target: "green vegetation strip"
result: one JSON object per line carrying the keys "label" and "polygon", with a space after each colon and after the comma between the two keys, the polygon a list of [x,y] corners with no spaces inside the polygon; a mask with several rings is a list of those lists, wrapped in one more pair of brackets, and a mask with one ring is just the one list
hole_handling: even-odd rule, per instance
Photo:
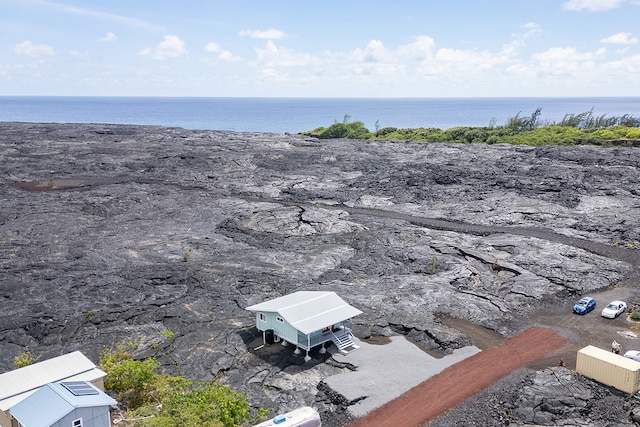
{"label": "green vegetation strip", "polygon": [[361,121],[348,122],[350,115],[346,115],[342,123],[337,122],[326,128],[322,127],[300,134],[324,139],[343,138],[369,140],[386,140],[455,143],[475,143],[496,144],[500,143],[526,145],[595,145],[607,147],[620,146],[633,147],[640,146],[640,119],[630,115],[625,115],[618,117],[594,116],[592,112],[577,114],[568,114],[558,123],[544,122],[540,120],[541,109],[539,108],[530,116],[524,117],[519,114],[508,119],[506,125],[479,127],[455,127],[444,130],[437,128],[410,128],[400,129],[393,127],[383,127],[371,133]]}

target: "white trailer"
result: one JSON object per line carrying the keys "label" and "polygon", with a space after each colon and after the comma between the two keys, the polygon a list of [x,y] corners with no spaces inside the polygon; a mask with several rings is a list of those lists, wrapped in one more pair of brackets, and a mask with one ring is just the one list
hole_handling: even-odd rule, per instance
{"label": "white trailer", "polygon": [[315,409],[305,406],[284,414],[278,415],[271,419],[256,425],[253,427],[320,427],[322,426],[319,414]]}

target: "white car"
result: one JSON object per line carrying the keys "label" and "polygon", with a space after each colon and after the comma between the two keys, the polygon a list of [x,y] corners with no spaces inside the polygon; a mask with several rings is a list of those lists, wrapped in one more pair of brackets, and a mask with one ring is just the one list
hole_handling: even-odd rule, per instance
{"label": "white car", "polygon": [[624,357],[640,362],[640,351],[636,350],[628,350],[624,355]]}
{"label": "white car", "polygon": [[603,309],[601,313],[602,317],[614,319],[621,314],[627,309],[627,305],[624,301],[616,300],[611,302]]}

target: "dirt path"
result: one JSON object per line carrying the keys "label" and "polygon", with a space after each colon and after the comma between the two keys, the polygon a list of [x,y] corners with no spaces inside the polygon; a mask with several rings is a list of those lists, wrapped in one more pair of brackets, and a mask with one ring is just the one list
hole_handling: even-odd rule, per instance
{"label": "dirt path", "polygon": [[380,427],[410,427],[422,425],[469,398],[515,370],[549,354],[558,349],[567,341],[554,330],[540,327],[533,327],[514,337],[508,339],[501,345],[487,349],[456,364],[405,393],[401,396],[352,423],[349,427],[375,426]]}

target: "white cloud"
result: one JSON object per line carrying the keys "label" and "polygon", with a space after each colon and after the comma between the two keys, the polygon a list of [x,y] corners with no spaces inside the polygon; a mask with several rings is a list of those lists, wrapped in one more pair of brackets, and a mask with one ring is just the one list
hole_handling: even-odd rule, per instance
{"label": "white cloud", "polygon": [[490,69],[496,65],[504,62],[506,58],[500,54],[493,54],[487,51],[483,51],[463,50],[447,48],[443,48],[438,50],[435,56],[436,61],[449,68],[456,73],[464,72],[473,73],[479,71]]}
{"label": "white cloud", "polygon": [[372,39],[364,49],[357,49],[351,52],[334,54],[329,55],[331,62],[323,64],[324,68],[324,75],[334,75],[340,78],[358,77],[362,82],[362,77],[366,77],[371,84],[375,84],[375,76],[390,76],[397,75],[402,71],[403,63],[393,61],[393,52],[387,51],[384,47],[381,42]]}
{"label": "white cloud", "polygon": [[534,29],[539,28],[539,25],[537,23],[531,22],[529,22],[522,25],[521,24],[521,28],[529,30],[530,29]]}
{"label": "white cloud", "polygon": [[[498,52],[442,48],[436,51],[434,38],[419,35],[413,42],[399,46],[394,49],[387,48],[381,40],[371,39],[366,46],[349,51],[325,51],[320,56],[295,51],[278,46],[272,41],[268,41],[263,49],[257,49],[258,60],[251,64],[257,67],[263,80],[274,79],[279,81],[286,77],[293,81],[309,83],[314,80],[316,84],[337,84],[350,81],[388,87],[411,81],[421,81],[427,76],[440,76],[448,79],[459,78],[463,79],[470,75],[480,75],[509,61],[513,50],[506,46]],[[309,66],[313,66],[313,73],[309,72]],[[288,73],[282,71],[288,67]]]}
{"label": "white cloud", "polygon": [[365,62],[383,62],[387,59],[388,61],[388,54],[382,42],[378,40],[371,40],[364,49],[357,49],[353,52],[358,61]]}
{"label": "white cloud", "polygon": [[550,48],[545,51],[538,53],[532,55],[532,59],[537,62],[534,66],[541,74],[546,74],[558,76],[565,76],[579,74],[595,69],[597,59],[602,57],[605,53],[605,49],[600,49],[595,52],[579,52],[574,48],[557,48]]}
{"label": "white cloud", "polygon": [[269,29],[265,30],[243,30],[239,32],[239,35],[243,37],[248,37],[262,39],[275,40],[279,40],[283,39],[287,37],[285,33],[280,30],[274,29]]}
{"label": "white cloud", "polygon": [[298,53],[293,50],[279,47],[272,41],[270,39],[266,44],[264,49],[256,49],[258,56],[258,64],[266,68],[291,67],[314,65],[321,63],[315,55],[303,53]]}
{"label": "white cloud", "polygon": [[143,56],[148,56],[154,59],[161,60],[169,58],[176,58],[184,55],[188,53],[185,46],[185,42],[178,37],[171,35],[164,36],[163,41],[159,43],[153,48],[145,48],[138,53]]}
{"label": "white cloud", "polygon": [[542,61],[579,61],[592,60],[604,53],[603,49],[595,52],[588,52],[582,53],[578,52],[576,48],[571,47],[567,48],[562,48],[556,47],[554,48],[550,48],[543,52],[532,54],[533,58]]}
{"label": "white cloud", "polygon": [[595,11],[605,11],[619,7],[625,0],[569,0],[563,4],[563,8],[567,10],[578,11],[584,10]]}
{"label": "white cloud", "polygon": [[99,38],[99,41],[104,42],[113,42],[117,40],[117,39],[116,35],[112,32],[107,32],[103,37]]}
{"label": "white cloud", "polygon": [[288,74],[272,68],[263,68],[260,73],[260,79],[263,80],[282,82],[286,82],[291,81]]}
{"label": "white cloud", "polygon": [[220,45],[214,42],[209,42],[204,48],[205,51],[211,53],[215,53],[220,60],[227,62],[237,62],[241,60],[241,58],[234,55],[229,51],[221,48]]}
{"label": "white cloud", "polygon": [[[632,60],[630,55],[619,62],[607,62],[607,53],[611,48],[601,44],[592,48],[562,47],[542,47],[533,53],[526,47],[530,40],[524,36],[541,30],[537,23],[529,22],[521,25],[511,41],[496,49],[463,49],[452,45],[439,46],[431,36],[419,36],[404,44],[392,46],[385,39],[374,38],[354,49],[316,52],[293,50],[276,41],[268,41],[257,50],[257,60],[249,64],[254,68],[254,80],[272,91],[283,90],[290,94],[297,88],[305,93],[340,94],[344,96],[380,95],[411,96],[418,94],[448,93],[504,96],[511,93],[543,94],[547,96],[572,93],[581,93],[587,88],[598,88],[600,94],[620,86],[620,82],[630,82],[628,75],[640,73],[638,59]],[[632,40],[631,34],[619,39]]]}
{"label": "white cloud", "polygon": [[521,63],[516,63],[506,67],[505,70],[506,72],[528,77],[533,77],[537,74],[534,68]]}
{"label": "white cloud", "polygon": [[31,41],[27,40],[14,46],[14,52],[19,55],[29,57],[37,57],[52,56],[56,54],[53,48],[45,44],[35,45]]}
{"label": "white cloud", "polygon": [[211,52],[216,53],[220,51],[221,49],[220,45],[214,42],[210,42],[205,45],[204,50],[207,52]]}
{"label": "white cloud", "polygon": [[540,25],[537,25],[539,24],[532,22],[528,22],[520,27],[526,31],[520,36],[525,39],[530,38],[541,32]]}
{"label": "white cloud", "polygon": [[397,53],[401,60],[423,61],[433,57],[433,50],[435,46],[435,42],[433,38],[426,36],[418,36],[413,43],[402,45],[398,48]]}
{"label": "white cloud", "polygon": [[631,77],[634,81],[639,72],[640,74],[640,54],[635,54],[622,59],[617,61],[612,61],[607,63],[603,65],[604,70],[607,71],[605,75],[614,76],[619,76],[623,78],[627,78]]}
{"label": "white cloud", "polygon": [[621,44],[627,45],[636,44],[639,42],[638,38],[632,36],[632,34],[628,32],[621,32],[612,35],[606,38],[600,40],[602,43]]}
{"label": "white cloud", "polygon": [[73,50],[68,52],[69,56],[70,56],[76,59],[84,59],[89,58],[89,55],[86,53],[75,50]]}
{"label": "white cloud", "polygon": [[388,76],[399,76],[403,71],[407,60],[413,60],[415,56],[421,57],[422,55],[415,46],[405,48],[403,59],[399,59],[397,52],[387,49],[380,40],[370,40],[365,47],[346,52],[335,52],[327,51],[319,58],[315,58],[317,62],[314,69],[315,75],[322,76],[329,85],[331,79],[345,81],[356,77],[362,83],[365,79],[372,84],[377,84],[375,76],[386,76],[385,82],[389,83]]}

